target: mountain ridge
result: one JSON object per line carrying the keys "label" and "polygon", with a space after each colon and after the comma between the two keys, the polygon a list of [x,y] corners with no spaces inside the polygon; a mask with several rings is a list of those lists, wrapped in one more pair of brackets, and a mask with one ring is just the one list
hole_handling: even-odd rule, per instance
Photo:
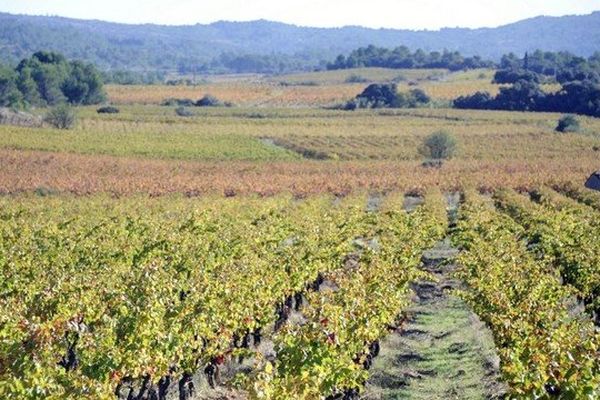
{"label": "mountain ridge", "polygon": [[413,50],[421,48],[427,51],[444,50],[459,51],[466,56],[477,55],[497,61],[504,53],[513,52],[520,54],[537,49],[552,51],[568,51],[583,56],[589,56],[600,48],[600,10],[589,14],[557,17],[539,16],[493,28],[444,28],[437,30],[414,30],[352,26],[333,28],[309,27],[268,20],[242,21],[218,21],[208,24],[181,25],[125,24],[95,20],[85,20],[54,16],[35,16],[0,13],[0,60],[14,64],[37,50],[56,50],[69,57],[93,62],[103,69],[156,70],[172,70],[183,64],[200,64],[208,66],[223,54],[272,56],[281,55],[289,58],[290,68],[307,69],[317,67],[341,53],[347,53],[356,48],[372,44],[382,47],[406,46]]}

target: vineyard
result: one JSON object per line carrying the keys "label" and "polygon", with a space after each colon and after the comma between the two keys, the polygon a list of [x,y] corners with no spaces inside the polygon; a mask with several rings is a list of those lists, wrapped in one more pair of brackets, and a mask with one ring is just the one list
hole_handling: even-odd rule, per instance
{"label": "vineyard", "polygon": [[226,385],[235,398],[278,399],[358,398],[369,377],[369,371],[391,329],[402,329],[415,283],[435,279],[420,267],[423,253],[449,234],[460,250],[455,276],[467,285],[456,292],[491,329],[500,359],[500,372],[511,398],[598,398],[600,381],[600,337],[597,326],[600,261],[597,252],[597,210],[543,187],[527,197],[510,190],[497,191],[493,199],[467,190],[450,227],[446,201],[439,191],[429,189],[414,210],[401,193],[375,197],[356,193],[343,197],[316,195],[301,199],[289,196],[186,199],[182,197],[138,198],[24,196],[1,199],[0,397],[11,399],[125,398],[129,399],[212,398],[210,393]]}
{"label": "vineyard", "polygon": [[[112,113],[100,113],[97,106],[75,106],[76,124],[68,131],[45,126],[0,126],[0,399],[207,400],[558,399],[600,399],[600,195],[582,186],[591,172],[598,170],[600,119],[577,115],[577,132],[556,132],[561,114],[449,109],[452,98],[485,89],[495,95],[502,87],[491,83],[494,70],[401,70],[364,68],[294,74],[193,77],[195,84],[106,85]],[[426,107],[407,109],[382,108],[347,111],[334,107],[355,97],[371,82],[396,82],[400,91],[421,89],[433,99]],[[457,145],[450,159],[432,160],[422,151],[431,134],[446,133]],[[189,105],[208,93],[232,106],[201,107]],[[28,112],[40,116],[48,110],[32,107]]]}
{"label": "vineyard", "polygon": [[[599,150],[597,131],[600,127],[597,119],[581,117],[582,133],[556,135],[557,114],[439,109],[341,111],[303,108],[193,108],[191,117],[177,117],[173,107],[135,105],[120,108],[120,114],[98,114],[93,107],[80,107],[78,125],[69,131],[46,128],[31,128],[0,125],[0,193],[42,192],[84,194],[109,192],[118,195],[150,193],[154,195],[181,193],[190,196],[227,193],[268,195],[290,193],[299,196],[324,193],[341,194],[364,190],[421,193],[434,186],[448,192],[474,186],[487,191],[500,187],[531,190],[543,185],[554,186],[580,182],[596,169]],[[457,154],[439,169],[422,168],[423,156],[418,152],[425,137],[439,130],[448,130],[458,139]]]}

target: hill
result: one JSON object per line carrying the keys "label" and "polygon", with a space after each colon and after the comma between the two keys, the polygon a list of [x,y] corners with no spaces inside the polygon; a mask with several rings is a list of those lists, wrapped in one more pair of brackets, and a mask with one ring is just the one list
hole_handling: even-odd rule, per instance
{"label": "hill", "polygon": [[233,59],[247,70],[261,71],[266,63],[279,63],[282,70],[297,70],[314,68],[324,61],[331,61],[335,56],[369,44],[385,47],[404,45],[412,49],[437,50],[456,50],[466,55],[479,55],[485,58],[498,59],[507,52],[522,53],[536,49],[569,51],[579,55],[587,56],[600,49],[600,11],[585,16],[539,17],[495,28],[475,29],[450,28],[437,31],[418,31],[354,27],[332,28],[309,28],[262,20],[249,22],[218,22],[207,25],[175,26],[119,24],[92,20],[80,20],[57,17],[29,16],[0,13],[0,61],[14,63],[40,49],[60,51],[69,58],[77,58],[92,62],[104,69],[153,70],[171,70],[202,66],[204,70],[216,70],[227,66]]}

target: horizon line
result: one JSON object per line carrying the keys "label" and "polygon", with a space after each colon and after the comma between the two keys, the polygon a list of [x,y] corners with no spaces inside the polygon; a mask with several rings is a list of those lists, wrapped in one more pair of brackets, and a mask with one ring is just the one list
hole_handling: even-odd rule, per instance
{"label": "horizon line", "polygon": [[167,27],[183,27],[208,26],[220,23],[246,23],[265,22],[285,25],[308,29],[332,29],[359,28],[373,30],[401,30],[417,32],[425,31],[432,32],[437,32],[450,29],[472,30],[487,29],[494,29],[506,26],[529,20],[540,18],[557,18],[590,16],[600,11],[596,10],[588,13],[576,14],[567,14],[556,16],[542,14],[513,21],[498,25],[490,26],[469,27],[459,26],[446,26],[438,28],[414,28],[388,27],[384,26],[378,27],[351,24],[336,26],[324,26],[306,25],[290,22],[271,20],[264,18],[245,20],[225,20],[221,19],[208,22],[199,22],[191,24],[175,24],[151,22],[127,22],[113,21],[95,18],[80,18],[54,14],[39,14],[13,13],[0,10],[0,14],[3,14],[20,17],[57,18],[80,21],[97,22],[133,26],[140,26],[149,25]]}

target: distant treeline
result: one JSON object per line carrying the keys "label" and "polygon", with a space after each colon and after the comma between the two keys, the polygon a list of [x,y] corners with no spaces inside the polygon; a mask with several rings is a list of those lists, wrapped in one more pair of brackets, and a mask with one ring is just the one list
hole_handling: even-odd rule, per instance
{"label": "distant treeline", "polygon": [[292,72],[315,70],[314,66],[311,64],[309,56],[296,55],[274,54],[265,55],[257,54],[246,54],[224,53],[207,63],[189,63],[181,62],[178,66],[178,72],[181,74],[204,73],[208,74],[223,73],[248,73],[271,74],[280,74]]}
{"label": "distant treeline", "polygon": [[[563,52],[556,53],[537,51],[520,59],[512,54],[502,57],[501,68],[495,75],[494,82],[512,84],[511,86],[501,88],[499,94],[495,97],[486,92],[479,92],[472,95],[460,97],[454,100],[454,107],[465,109],[478,109],[524,111],[538,111],[582,114],[591,116],[600,117],[600,52],[588,59],[577,57],[571,54]],[[548,93],[542,90],[540,83],[558,82],[562,85],[561,89],[553,93]]]}
{"label": "distant treeline", "polygon": [[109,84],[132,85],[144,85],[161,84],[165,82],[166,77],[166,73],[158,71],[141,72],[122,70],[116,71],[105,71],[101,72],[102,79],[104,83]]}
{"label": "distant treeline", "polygon": [[545,93],[536,82],[521,80],[509,87],[501,88],[499,94],[494,97],[486,92],[481,92],[468,96],[463,96],[454,100],[454,107],[464,109],[477,109],[523,111],[535,111],[569,113],[573,113],[600,117],[600,85],[589,81],[576,81],[565,83],[559,91],[552,93]]}
{"label": "distant treeline", "polygon": [[93,65],[77,61],[69,61],[61,54],[50,52],[40,51],[21,61],[16,68],[0,67],[0,106],[20,107],[29,106],[41,106],[54,105],[67,102],[78,105],[97,104],[103,102],[106,98],[103,88],[103,82],[100,74]]}
{"label": "distant treeline", "polygon": [[382,48],[371,45],[367,47],[362,47],[353,51],[347,56],[339,55],[334,62],[328,64],[326,69],[333,70],[369,67],[377,67],[399,69],[418,69],[437,68],[448,69],[454,71],[467,69],[488,68],[492,68],[496,66],[492,61],[487,61],[478,56],[470,57],[464,57],[458,52],[453,52],[445,50],[441,52],[436,51],[428,53],[419,49],[412,53],[408,47],[402,46],[392,49]]}
{"label": "distant treeline", "polygon": [[525,57],[520,58],[511,53],[502,57],[500,67],[495,76],[494,81],[501,84],[506,83],[514,83],[520,80],[534,81],[538,83],[545,82],[556,82],[563,83],[575,81],[585,81],[600,82],[600,51],[588,58],[580,57],[567,52],[545,52],[538,50],[532,53],[526,53]]}

